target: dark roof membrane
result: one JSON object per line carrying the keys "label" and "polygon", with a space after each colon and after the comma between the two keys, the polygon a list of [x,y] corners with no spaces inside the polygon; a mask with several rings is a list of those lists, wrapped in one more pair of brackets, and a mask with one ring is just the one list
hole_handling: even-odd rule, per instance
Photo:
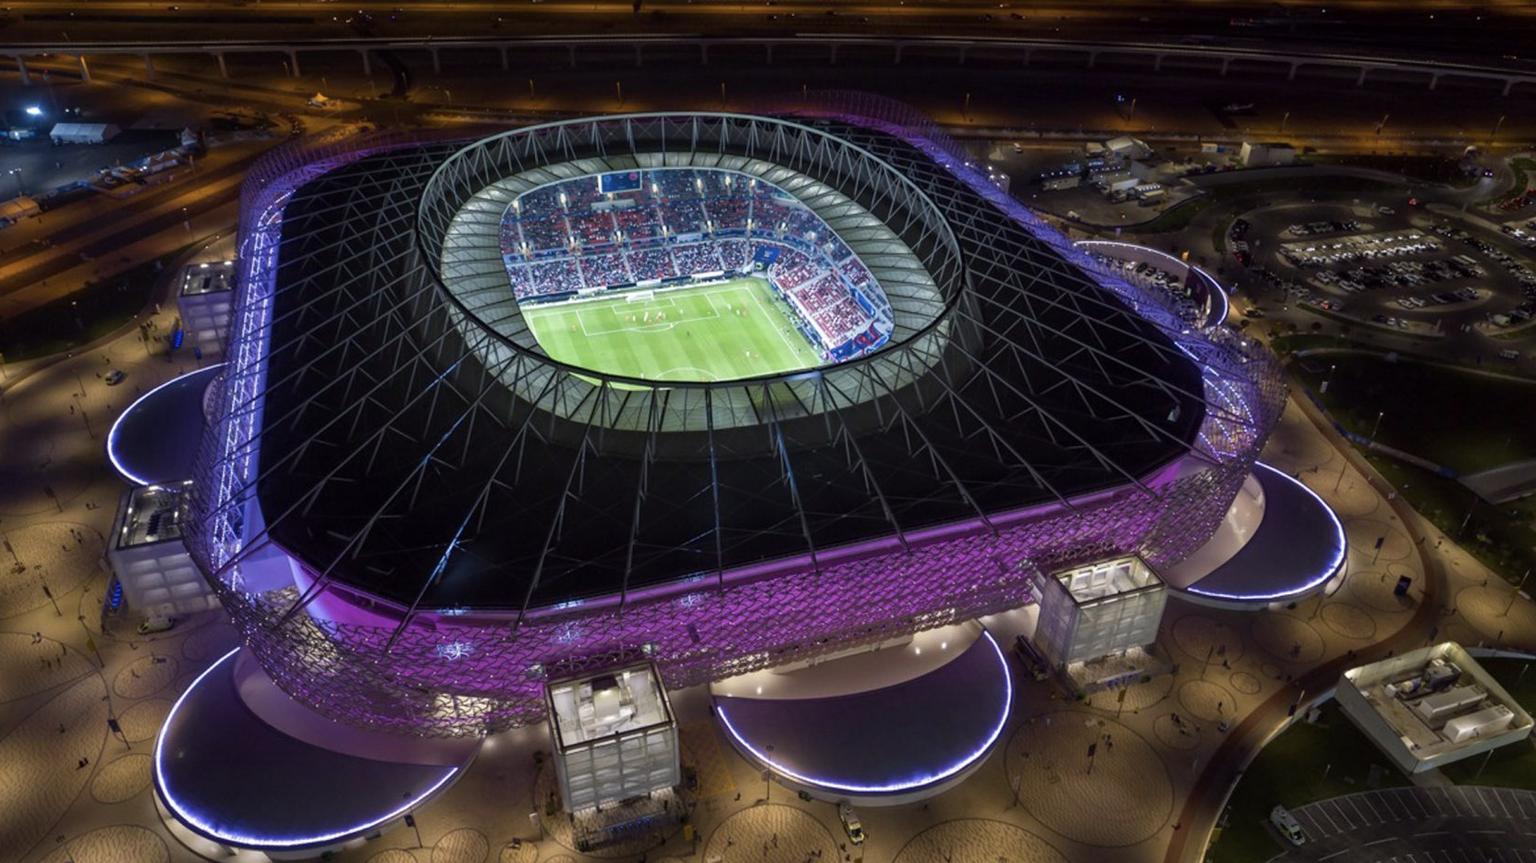
{"label": "dark roof membrane", "polygon": [[761,424],[714,433],[629,434],[532,410],[485,375],[452,333],[426,323],[446,302],[413,244],[414,207],[429,174],[452,150],[432,146],[371,157],[320,178],[297,192],[285,211],[262,437],[259,494],[274,539],[317,571],[405,606],[500,608],[541,607],[828,548],[914,530],[1129,484],[1186,453],[1203,420],[1201,370],[1161,333],[943,169],[899,139],[869,130],[838,128],[909,176],[945,212],[970,272],[970,286],[954,308],[952,337],[941,361],[921,382],[838,414],[789,417],[764,398]]}

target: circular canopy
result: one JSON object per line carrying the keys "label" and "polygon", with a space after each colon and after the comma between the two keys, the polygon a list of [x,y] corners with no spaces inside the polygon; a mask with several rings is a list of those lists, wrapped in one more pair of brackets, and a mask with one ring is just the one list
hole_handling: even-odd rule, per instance
{"label": "circular canopy", "polygon": [[209,384],[222,368],[224,364],[215,364],[176,378],[146,393],[121,414],[109,432],[107,443],[109,459],[125,480],[136,485],[162,484],[182,481],[191,477],[191,463],[207,427],[202,400]]}

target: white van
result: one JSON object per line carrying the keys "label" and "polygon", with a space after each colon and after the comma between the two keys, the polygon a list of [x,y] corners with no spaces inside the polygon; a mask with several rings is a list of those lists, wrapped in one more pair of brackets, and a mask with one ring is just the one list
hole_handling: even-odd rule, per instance
{"label": "white van", "polygon": [[1293,846],[1300,846],[1306,843],[1305,836],[1299,823],[1291,813],[1283,806],[1275,806],[1270,813],[1270,822]]}
{"label": "white van", "polygon": [[852,844],[859,845],[864,844],[865,836],[860,821],[849,803],[841,803],[839,807],[839,814],[842,825],[849,840]]}

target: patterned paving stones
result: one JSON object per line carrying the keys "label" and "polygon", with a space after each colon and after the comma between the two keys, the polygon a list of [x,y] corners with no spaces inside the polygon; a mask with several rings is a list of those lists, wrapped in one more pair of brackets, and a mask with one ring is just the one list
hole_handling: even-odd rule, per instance
{"label": "patterned paving stones", "polygon": [[179,665],[174,657],[163,655],[146,655],[136,659],[120,670],[114,679],[113,688],[114,693],[122,698],[136,699],[157,693],[175,680]]}
{"label": "patterned paving stones", "polygon": [[1520,601],[1510,602],[1515,598],[1514,587],[1495,579],[1485,586],[1473,586],[1464,588],[1456,593],[1455,604],[1458,613],[1469,624],[1486,635],[1491,642],[1498,639],[1498,633],[1536,633],[1536,604]]}
{"label": "patterned paving stones", "polygon": [[171,857],[163,838],[146,828],[124,824],[99,828],[66,842],[43,858],[39,863],[168,863]]}
{"label": "patterned paving stones", "polygon": [[368,863],[416,863],[416,858],[410,851],[399,849],[389,849],[380,852],[368,858]]}
{"label": "patterned paving stones", "polygon": [[1375,620],[1370,614],[1344,602],[1334,601],[1324,606],[1318,614],[1329,629],[1342,636],[1353,639],[1368,639],[1375,635],[1377,628]]}
{"label": "patterned paving stones", "polygon": [[1190,716],[1211,722],[1216,722],[1233,717],[1236,700],[1232,693],[1218,684],[1207,680],[1192,680],[1181,685],[1179,689],[1179,702],[1185,712]]}
{"label": "patterned paving stones", "polygon": [[[1374,519],[1350,519],[1345,528],[1348,544],[1353,551],[1371,558],[1374,565],[1378,566],[1383,562],[1403,561],[1413,552],[1412,543],[1401,529]],[[1378,555],[1375,545],[1378,540],[1383,543]]]}
{"label": "patterned paving stones", "polygon": [[798,808],[776,804],[765,804],[744,809],[729,816],[710,835],[701,859],[708,860],[718,857],[726,863],[741,863],[745,861],[762,861],[773,851],[783,852],[783,856],[769,858],[776,861],[798,861],[819,854],[828,862],[841,859],[837,843],[829,830],[822,822]]}
{"label": "patterned paving stones", "polygon": [[[104,552],[99,534],[84,525],[61,521],[49,521],[8,528],[4,534],[14,550],[15,560],[4,553],[4,576],[0,578],[0,617],[10,617],[50,606],[50,602],[43,590],[44,584],[59,601],[81,587],[98,573],[96,562]],[[16,559],[25,567],[25,572],[12,572]]]}
{"label": "patterned paving stones", "polygon": [[1017,826],[1003,822],[980,819],[962,819],[934,825],[915,836],[896,854],[895,863],[997,863],[1001,860],[1007,863],[1065,863],[1066,858],[1043,839]]}
{"label": "patterned paving stones", "polygon": [[1310,663],[1322,658],[1325,648],[1323,639],[1313,626],[1303,619],[1293,614],[1270,611],[1264,611],[1254,618],[1251,633],[1256,643],[1269,655],[1285,662]]}
{"label": "patterned paving stones", "polygon": [[[497,859],[497,863],[535,863],[538,857],[538,851],[533,843],[524,843],[518,848],[509,843],[502,848]],[[664,858],[656,863],[666,863],[676,858]]]}
{"label": "patterned paving stones", "polygon": [[1349,596],[1374,611],[1388,613],[1405,612],[1412,609],[1415,604],[1409,597],[1399,597],[1394,594],[1398,576],[1383,570],[1382,571],[1355,572],[1348,576],[1347,585]]}
{"label": "patterned paving stones", "polygon": [[484,863],[489,851],[489,843],[485,835],[478,830],[470,828],[460,828],[447,833],[434,844],[431,855],[431,863]]}
{"label": "patterned paving stones", "polygon": [[0,633],[0,704],[39,693],[77,679],[93,671],[94,667],[78,652],[66,650],[60,643],[46,638],[34,645],[32,634]]}
{"label": "patterned paving stones", "polygon": [[[17,861],[48,832],[86,786],[102,748],[107,729],[106,689],[99,676],[91,675],[74,684],[23,719],[0,742],[0,798],[5,801],[6,828],[0,831],[0,861]],[[76,767],[80,758],[89,758],[91,763],[84,768]]]}
{"label": "patterned paving stones", "polygon": [[1215,659],[1211,650],[1225,648],[1223,657],[1230,663],[1238,661],[1242,657],[1245,647],[1242,635],[1226,623],[1204,615],[1188,615],[1176,621],[1171,628],[1175,644],[1193,659],[1203,662],[1209,654]]}
{"label": "patterned paving stones", "polygon": [[1175,722],[1171,713],[1157,716],[1153,723],[1153,731],[1160,742],[1173,749],[1187,751],[1196,748],[1200,743],[1200,736],[1194,727],[1188,722],[1182,723]]}
{"label": "patterned paving stones", "polygon": [[139,702],[127,708],[118,717],[124,736],[131,742],[145,741],[151,739],[159,730],[170,710],[173,701],[162,698],[157,698]]}
{"label": "patterned paving stones", "polygon": [[1234,672],[1230,677],[1230,686],[1236,692],[1247,695],[1257,694],[1261,689],[1261,683],[1255,676],[1246,672]]}
{"label": "patterned paving stones", "polygon": [[136,753],[122,756],[107,763],[98,770],[91,784],[91,795],[98,802],[106,804],[119,803],[130,799],[149,787],[151,780],[151,760],[149,755]]}
{"label": "patterned paving stones", "polygon": [[[1080,711],[1061,711],[1040,716],[1039,721],[1021,727],[1010,740],[1007,762],[1011,774],[1021,776],[1019,793],[1023,806],[1050,830],[1081,844],[1104,847],[1129,845],[1145,840],[1167,823],[1173,804],[1172,785],[1165,766],[1151,745],[1125,725]],[[1090,772],[1089,746],[1096,746]]]}

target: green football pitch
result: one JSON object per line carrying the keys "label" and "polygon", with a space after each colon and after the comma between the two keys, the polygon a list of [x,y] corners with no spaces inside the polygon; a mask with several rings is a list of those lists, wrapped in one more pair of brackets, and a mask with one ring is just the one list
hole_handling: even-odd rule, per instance
{"label": "green football pitch", "polygon": [[522,312],[540,346],[554,359],[594,371],[659,381],[720,381],[800,370],[821,365],[820,355],[796,329],[785,311],[775,302],[773,290],[762,278],[748,277],[714,285],[663,291],[647,299],[612,298],[526,306]]}

